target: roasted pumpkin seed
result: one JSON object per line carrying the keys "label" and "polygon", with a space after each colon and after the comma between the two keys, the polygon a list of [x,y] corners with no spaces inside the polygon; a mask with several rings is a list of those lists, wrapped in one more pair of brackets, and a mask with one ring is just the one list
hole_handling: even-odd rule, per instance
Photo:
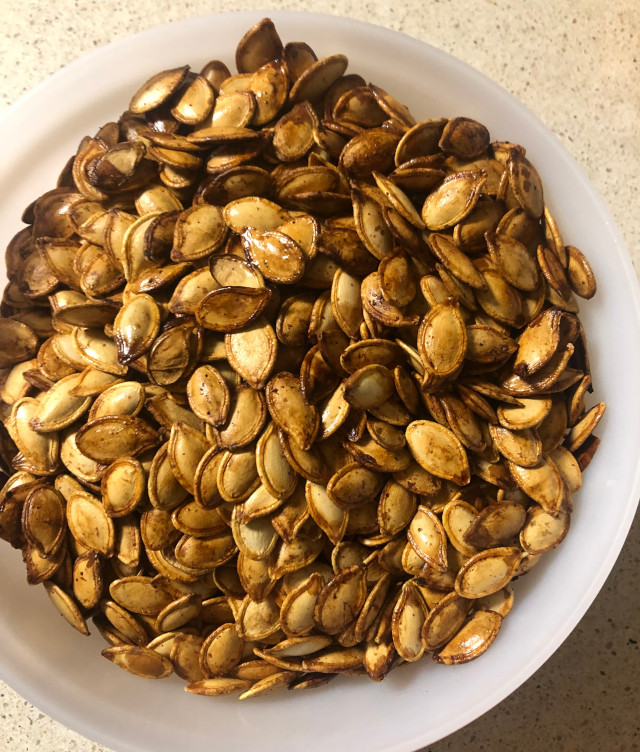
{"label": "roasted pumpkin seed", "polygon": [[434,654],[434,660],[438,663],[449,665],[454,665],[468,662],[478,657],[488,649],[495,639],[501,626],[502,618],[498,613],[492,611],[478,610],[473,613],[471,617],[458,632],[439,652]]}
{"label": "roasted pumpkin seed", "polygon": [[320,685],[341,673],[363,673],[380,682],[397,663],[417,660],[425,650],[445,665],[471,661],[490,646],[514,601],[508,582],[524,573],[567,535],[574,494],[600,441],[592,434],[606,407],[584,405],[592,386],[588,354],[575,295],[590,299],[597,289],[593,272],[582,252],[566,244],[545,200],[541,179],[520,145],[491,141],[485,126],[465,116],[417,122],[392,94],[350,72],[342,53],[320,58],[303,42],[283,44],[272,22],[263,18],[238,44],[235,76],[219,59],[208,62],[199,74],[184,66],[161,72],[140,86],[126,113],[83,140],[55,188],[31,203],[23,217],[28,226],[10,241],[0,329],[0,468],[11,475],[0,492],[0,536],[23,552],[29,584],[43,583],[62,616],[84,634],[89,613],[108,644],[104,657],[136,675],[161,679],[175,670],[190,692],[210,697],[241,691],[240,699]]}

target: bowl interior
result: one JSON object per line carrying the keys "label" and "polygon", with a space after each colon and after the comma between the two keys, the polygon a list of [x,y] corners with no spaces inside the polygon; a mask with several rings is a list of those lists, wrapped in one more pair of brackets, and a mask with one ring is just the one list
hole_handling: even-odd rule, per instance
{"label": "bowl interior", "polygon": [[[0,557],[4,575],[0,580],[0,676],[41,709],[77,731],[118,751],[194,749],[215,745],[230,752],[258,743],[262,751],[344,749],[407,751],[429,744],[478,717],[525,681],[565,639],[595,597],[615,561],[628,530],[640,490],[637,459],[640,454],[640,395],[635,378],[640,366],[638,349],[628,344],[640,341],[638,291],[633,269],[606,207],[558,140],[515,99],[480,74],[446,54],[395,32],[335,17],[287,12],[270,12],[284,41],[306,40],[320,56],[340,51],[350,56],[350,71],[358,72],[408,104],[417,118],[466,115],[487,124],[493,138],[521,142],[543,178],[546,198],[567,242],[582,248],[592,264],[599,283],[598,295],[580,310],[590,343],[595,399],[607,401],[607,412],[597,431],[603,443],[586,474],[584,487],[576,496],[572,528],[565,542],[515,585],[516,603],[491,651],[476,662],[456,668],[439,667],[427,659],[393,672],[381,686],[362,679],[344,678],[314,692],[277,695],[246,704],[224,698],[214,700],[186,695],[178,679],[148,683],[118,670],[99,655],[103,643],[97,633],[84,640],[55,615],[43,589],[27,587],[19,553],[1,544]],[[233,65],[235,45],[247,29],[266,14],[245,12],[194,19],[153,29],[96,52],[64,69],[31,93],[0,122],[0,142],[12,145],[0,154],[0,244],[3,248],[18,228],[22,210],[36,196],[54,186],[57,174],[82,137],[125,110],[130,95],[154,72],[189,62],[195,70],[214,57]]]}

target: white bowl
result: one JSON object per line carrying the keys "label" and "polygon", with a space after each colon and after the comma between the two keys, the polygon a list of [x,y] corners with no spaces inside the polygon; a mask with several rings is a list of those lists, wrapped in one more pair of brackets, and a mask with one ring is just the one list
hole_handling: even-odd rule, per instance
{"label": "white bowl", "polygon": [[[340,51],[350,56],[350,67],[408,104],[417,117],[468,115],[488,125],[493,138],[523,143],[544,181],[546,199],[567,241],[587,252],[599,282],[598,295],[581,309],[589,339],[596,398],[607,400],[607,412],[597,431],[603,441],[576,497],[571,531],[562,545],[515,585],[516,603],[491,651],[475,662],[455,668],[436,666],[429,658],[392,673],[381,685],[362,678],[343,678],[312,692],[275,695],[245,704],[229,698],[211,699],[185,694],[179,681],[147,682],[119,670],[100,656],[101,637],[82,638],[55,615],[43,588],[28,588],[19,553],[0,544],[0,676],[31,702],[67,726],[119,752],[219,749],[228,752],[256,748],[263,752],[354,750],[406,752],[438,740],[477,718],[522,684],[562,643],[594,599],[615,562],[628,531],[640,491],[640,391],[638,387],[640,327],[639,293],[632,266],[608,211],[576,163],[541,122],[501,88],[455,58],[401,34],[342,18],[289,12],[270,12],[284,41],[307,40],[320,56]],[[235,45],[245,31],[267,13],[241,12],[193,19],[152,29],[94,52],[51,77],[8,112],[0,124],[0,247],[19,229],[22,209],[36,196],[53,186],[59,171],[82,137],[125,110],[130,96],[146,78],[157,71],[189,62],[196,70],[213,57],[233,65]]]}

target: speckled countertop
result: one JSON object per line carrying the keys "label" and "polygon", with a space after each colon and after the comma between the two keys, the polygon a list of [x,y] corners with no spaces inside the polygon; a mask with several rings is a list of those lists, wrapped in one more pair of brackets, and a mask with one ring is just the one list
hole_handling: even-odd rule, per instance
{"label": "speckled countertop", "polygon": [[[526,0],[446,0],[382,2],[332,2],[322,6],[303,0],[271,3],[271,8],[322,11],[372,22],[410,34],[452,54],[480,70],[518,97],[556,133],[587,173],[608,204],[630,250],[636,269],[640,272],[640,141],[637,134],[640,117],[640,17],[637,0]],[[640,521],[638,517],[611,576],[582,621],[554,656],[517,691],[476,722],[429,748],[433,752],[508,749],[615,752],[640,749],[640,611],[638,595],[640,564]],[[93,49],[152,25],[218,11],[264,8],[268,3],[247,0],[137,1],[27,0],[21,3],[0,0],[0,112],[57,69]],[[85,739],[42,714],[0,681],[0,752],[104,752],[104,748]]]}

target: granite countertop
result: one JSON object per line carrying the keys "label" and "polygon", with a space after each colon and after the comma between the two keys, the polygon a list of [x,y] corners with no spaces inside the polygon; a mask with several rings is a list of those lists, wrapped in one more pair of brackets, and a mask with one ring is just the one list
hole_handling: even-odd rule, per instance
{"label": "granite countertop", "polygon": [[[637,0],[527,0],[445,0],[389,2],[332,2],[323,8],[301,0],[288,0],[270,7],[292,10],[313,9],[372,22],[404,32],[451,53],[486,74],[521,100],[554,131],[588,174],[610,208],[640,273],[640,150],[637,132],[640,115],[640,17]],[[637,580],[640,562],[640,521],[638,515],[612,575],[578,626],[557,652],[524,685],[493,710],[455,734],[429,747],[430,751],[511,749],[614,752],[640,749],[640,612]],[[4,28],[0,45],[0,113],[32,87],[69,62],[102,45],[156,24],[218,11],[264,8],[267,3],[248,0],[226,2],[148,0],[126,3],[119,0],[29,0],[21,4],[0,0]],[[85,739],[42,714],[0,681],[0,752],[107,752],[103,747]]]}

